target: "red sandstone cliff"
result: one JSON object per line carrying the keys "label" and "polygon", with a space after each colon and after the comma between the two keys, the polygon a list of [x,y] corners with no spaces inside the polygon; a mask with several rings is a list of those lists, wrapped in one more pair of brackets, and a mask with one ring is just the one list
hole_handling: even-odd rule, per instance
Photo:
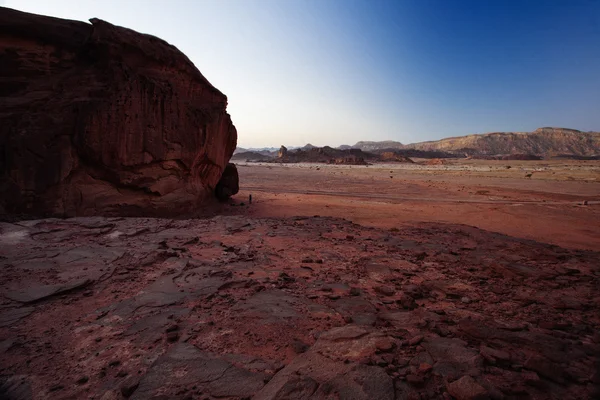
{"label": "red sandstone cliff", "polygon": [[236,146],[237,133],[226,110],[227,97],[207,81],[187,57],[173,46],[158,38],[142,34],[93,18],[90,24],[41,16],[0,8],[0,212],[36,215],[174,215],[194,212],[213,192]]}

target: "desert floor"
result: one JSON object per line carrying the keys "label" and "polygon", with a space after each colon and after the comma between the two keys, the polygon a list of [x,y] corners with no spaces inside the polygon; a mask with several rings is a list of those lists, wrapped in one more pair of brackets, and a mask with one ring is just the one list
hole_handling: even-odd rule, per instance
{"label": "desert floor", "polygon": [[394,228],[426,222],[465,224],[508,235],[572,248],[600,250],[600,161],[513,161],[447,160],[445,165],[393,164],[379,164],[365,166],[294,164],[238,163],[241,189],[235,200],[247,203],[248,195],[253,194],[253,204],[243,212],[259,217],[282,217],[300,215],[319,215],[346,218],[358,224],[383,228]]}
{"label": "desert floor", "polygon": [[206,218],[173,219],[89,217],[0,222],[0,398],[15,400],[46,399],[173,399],[228,400],[349,399],[357,400],[492,399],[556,400],[597,398],[600,394],[600,164],[596,162],[450,162],[444,165],[392,165],[352,166],[239,164],[241,191],[228,203],[219,205],[220,213]]}

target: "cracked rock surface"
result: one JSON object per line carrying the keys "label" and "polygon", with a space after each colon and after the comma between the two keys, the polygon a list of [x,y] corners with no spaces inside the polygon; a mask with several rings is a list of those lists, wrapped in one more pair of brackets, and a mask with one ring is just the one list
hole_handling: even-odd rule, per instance
{"label": "cracked rock surface", "polygon": [[101,218],[49,219],[0,224],[0,397],[11,399],[123,398],[142,399],[513,399],[584,399],[594,397],[599,375],[595,363],[599,349],[600,253],[565,249],[458,225],[429,224],[392,231],[360,226],[342,219],[326,217],[263,219],[231,216],[200,220],[174,220],[139,218]]}

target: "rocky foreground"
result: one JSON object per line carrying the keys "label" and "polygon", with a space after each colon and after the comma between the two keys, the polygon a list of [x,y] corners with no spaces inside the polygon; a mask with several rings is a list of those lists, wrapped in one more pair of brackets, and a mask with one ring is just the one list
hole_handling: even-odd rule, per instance
{"label": "rocky foreground", "polygon": [[562,399],[592,399],[599,376],[594,363],[600,346],[599,253],[569,250],[457,225],[430,225],[390,231],[364,227],[336,218],[249,219],[234,216],[200,220],[93,218],[39,220],[0,225],[0,281],[2,297],[0,309],[0,397],[12,399],[120,398],[145,399],[481,399],[485,398]]}

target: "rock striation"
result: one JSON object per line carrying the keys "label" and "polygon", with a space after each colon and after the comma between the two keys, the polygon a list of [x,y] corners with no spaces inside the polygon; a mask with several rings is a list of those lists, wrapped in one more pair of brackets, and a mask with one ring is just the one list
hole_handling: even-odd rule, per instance
{"label": "rock striation", "polygon": [[172,216],[193,213],[212,196],[238,141],[236,130],[226,109],[227,97],[208,82],[188,58],[173,46],[160,39],[95,19],[88,23],[53,18],[0,8],[0,193],[0,213],[41,216],[128,215]]}

